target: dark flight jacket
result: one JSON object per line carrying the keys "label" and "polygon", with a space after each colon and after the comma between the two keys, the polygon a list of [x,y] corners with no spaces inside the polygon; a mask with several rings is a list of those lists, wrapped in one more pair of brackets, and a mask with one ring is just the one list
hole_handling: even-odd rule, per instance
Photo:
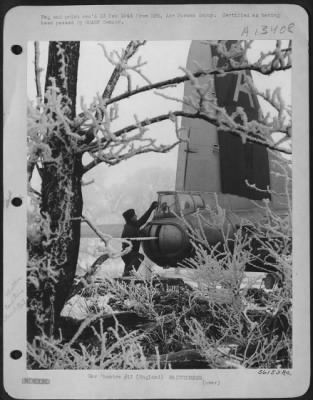
{"label": "dark flight jacket", "polygon": [[[121,238],[132,238],[136,237],[137,238],[141,236],[141,232],[140,228],[146,223],[150,216],[154,208],[152,206],[135,222],[129,222],[125,224],[122,234]],[[123,261],[127,264],[139,253],[140,245],[140,240],[132,240],[131,242],[132,246],[132,250],[128,253],[122,257]],[[123,251],[127,246],[127,244],[123,243],[122,247]]]}

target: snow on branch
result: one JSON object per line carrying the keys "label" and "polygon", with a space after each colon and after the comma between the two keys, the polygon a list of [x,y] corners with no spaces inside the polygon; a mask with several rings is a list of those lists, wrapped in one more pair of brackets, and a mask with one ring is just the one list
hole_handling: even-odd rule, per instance
{"label": "snow on branch", "polygon": [[[251,45],[249,41],[241,41],[227,49],[224,41],[210,42],[210,46],[215,44],[220,55],[226,59],[226,64],[222,67],[205,70],[199,66],[195,73],[182,68],[184,75],[156,83],[150,82],[144,86],[131,91],[131,71],[141,75],[141,69],[146,63],[139,58],[131,65],[127,62],[135,55],[139,47],[145,44],[145,41],[131,41],[120,54],[115,51],[109,54],[101,43],[100,45],[106,58],[115,68],[102,94],[97,93],[92,103],[87,106],[81,98],[82,113],[73,120],[67,117],[67,104],[53,81],[45,96],[45,102],[41,101],[35,110],[31,108],[29,122],[30,162],[47,161],[51,156],[45,144],[49,135],[63,136],[59,139],[67,138],[66,144],[71,146],[71,153],[82,154],[87,152],[93,159],[84,169],[85,172],[102,162],[113,165],[139,154],[150,152],[166,153],[183,140],[178,123],[180,117],[203,120],[233,135],[239,136],[245,142],[262,144],[269,149],[288,154],[292,151],[281,145],[291,137],[290,109],[286,106],[279,89],[262,93],[255,88],[251,79],[246,76],[246,84],[254,93],[272,106],[277,113],[274,117],[260,116],[259,120],[249,120],[243,108],[237,107],[230,116],[224,108],[218,106],[215,93],[213,77],[246,70],[254,70],[267,75],[275,71],[291,68],[290,48],[282,49],[281,42],[277,41],[275,49],[261,55],[255,63],[247,62],[247,53]],[[136,115],[134,123],[116,130],[113,123],[119,118],[119,101],[144,92],[170,87],[189,81],[193,92],[189,97],[178,98],[165,93],[155,92],[158,96],[184,106],[183,110],[179,109],[141,120]],[[148,126],[168,120],[174,121],[176,137],[171,144],[160,144],[154,139],[148,137]],[[127,89],[125,93],[112,98],[114,89],[121,76],[127,76]],[[272,136],[279,132],[282,137],[275,143]],[[201,78],[205,76],[209,78],[205,83]],[[66,59],[64,55],[60,54],[63,58],[65,67]]]}
{"label": "snow on branch", "polygon": [[132,41],[132,50],[131,54],[126,51],[122,50],[121,55],[115,50],[109,54],[105,47],[102,43],[98,43],[101,48],[107,61],[113,65],[114,67],[118,67],[121,71],[121,76],[125,76],[126,78],[130,78],[129,72],[133,71],[138,74],[141,78],[149,84],[151,84],[150,80],[143,74],[141,68],[147,64],[147,62],[143,62],[139,56],[137,62],[133,65],[129,65],[127,61],[135,52],[139,46],[145,43],[145,41],[142,42],[138,41]]}
{"label": "snow on branch", "polygon": [[37,103],[35,106],[32,102],[28,102],[27,115],[27,167],[29,188],[31,191],[30,183],[35,165],[40,175],[40,170],[39,165],[46,163],[53,163],[58,164],[59,160],[52,155],[52,150],[49,144],[49,140],[53,137],[58,138],[65,146],[69,153],[74,153],[79,148],[78,146],[84,139],[82,136],[77,134],[73,128],[73,122],[68,115],[69,108],[69,104],[56,86],[54,79],[51,79],[51,85],[46,92],[44,100],[37,98]]}
{"label": "snow on branch", "polygon": [[256,62],[249,64],[247,54],[253,41],[244,41],[240,40],[233,43],[228,49],[227,42],[229,41],[207,41],[208,44],[216,46],[216,49],[220,57],[225,58],[225,67],[229,66],[234,68],[241,67],[246,67],[250,69],[266,75],[270,74],[275,71],[284,70],[290,68],[292,64],[291,53],[291,44],[286,48],[282,48],[282,41],[276,39],[275,48],[265,53],[261,51],[259,57]]}
{"label": "snow on branch", "polygon": [[[153,89],[160,89],[170,87],[172,87],[190,80],[190,76],[187,74],[177,77],[151,84],[137,88],[131,91],[127,91],[110,99],[105,103],[108,105],[129,98],[135,95],[149,91]],[[270,75],[272,72],[290,69],[292,65],[289,65],[283,68],[269,70],[268,69],[266,73],[259,68],[256,63],[250,64],[242,65],[235,67],[229,67],[221,69],[204,70],[200,70],[193,73],[193,76],[197,78],[200,77],[209,75],[216,76],[222,76],[226,73],[230,73],[239,72],[245,70],[255,71],[260,73],[264,75]]]}
{"label": "snow on branch", "polygon": [[[229,134],[239,136],[247,142],[263,144],[266,148],[288,154],[292,152],[285,148],[276,146],[265,139],[258,138],[251,135],[251,131],[260,132],[258,125],[253,121],[244,126],[237,124],[226,114],[227,120],[225,121],[220,118],[212,118],[202,113],[189,113],[182,111],[175,111],[148,119],[139,121],[120,130],[115,131],[113,135],[116,139],[111,139],[107,141],[100,140],[96,143],[88,146],[82,147],[81,152],[88,152],[95,159],[84,167],[85,173],[103,161],[109,165],[114,165],[122,161],[130,158],[136,155],[151,152],[165,153],[169,151],[177,145],[183,140],[179,133],[177,141],[170,145],[156,145],[153,139],[142,137],[145,132],[145,127],[163,121],[179,117],[184,117],[192,119],[200,119],[215,125],[229,131]],[[137,134],[128,138],[125,135],[135,130],[140,130]],[[141,146],[135,146],[136,140]]]}
{"label": "snow on branch", "polygon": [[[100,97],[97,93],[98,100],[105,106],[110,98],[121,76],[125,76],[127,80],[127,90],[131,90],[131,77],[127,70],[130,68],[127,63],[129,59],[135,55],[140,46],[144,45],[147,41],[130,41],[125,50],[123,49],[120,56],[116,51],[109,55],[106,51],[105,47],[100,43],[99,44],[103,51],[108,61],[115,67],[101,96],[101,102]],[[84,108],[82,112],[75,121],[76,129],[78,128],[88,120],[88,116],[93,119],[92,115],[86,115]],[[84,135],[86,143],[91,142],[94,138],[97,131],[91,127],[90,130],[81,132],[79,133]],[[96,116],[98,120],[103,120],[105,112],[105,107],[96,110]],[[141,73],[140,67],[146,63],[142,63],[139,57],[136,65],[132,67],[137,73]],[[114,60],[114,55],[118,59]]]}
{"label": "snow on branch", "polygon": [[291,138],[291,107],[285,103],[285,101],[282,96],[280,87],[278,87],[273,90],[268,89],[263,92],[259,91],[254,85],[252,79],[246,76],[250,90],[254,92],[258,96],[263,99],[266,103],[270,104],[277,113],[277,116],[271,117],[269,113],[260,119],[265,124],[271,126],[278,132],[282,130],[286,134],[287,138]]}
{"label": "snow on branch", "polygon": [[59,58],[60,67],[59,68],[59,74],[63,82],[63,87],[67,92],[68,88],[68,85],[67,68],[68,63],[67,56],[65,52],[65,49],[62,47],[61,42],[57,42],[57,55]]}
{"label": "snow on branch", "polygon": [[[235,122],[234,119],[241,110],[237,110],[232,116],[229,116],[224,109],[216,107],[216,110],[219,112],[217,116],[213,117],[203,112],[203,113],[199,111],[195,112],[175,111],[163,114],[137,122],[114,132],[112,132],[111,137],[116,137],[117,140],[126,140],[126,134],[139,129],[143,135],[143,128],[150,125],[176,117],[184,117],[192,119],[201,119],[225,130],[234,135],[245,136],[247,141],[262,144],[270,149],[280,151],[289,155],[290,151],[286,149],[277,147],[269,143],[264,137],[277,130],[271,130],[271,128],[255,121],[248,122],[244,125]],[[106,144],[107,137],[87,146],[82,146],[80,149],[81,152],[92,152],[101,150],[102,146]],[[256,134],[260,134],[260,138],[256,137]],[[282,133],[287,133],[287,131],[282,131]]]}
{"label": "snow on branch", "polygon": [[[230,53],[233,56],[229,58],[229,64],[224,66],[221,68],[215,68],[207,70],[201,68],[192,74],[196,78],[209,75],[218,76],[222,76],[227,73],[239,72],[245,70],[255,71],[263,75],[269,75],[276,71],[281,71],[290,69],[292,67],[291,52],[291,48],[284,49],[280,49],[276,47],[276,49],[265,54],[262,52],[260,57],[256,62],[250,63],[244,59],[241,63],[232,59],[232,57],[238,57],[238,53]],[[137,88],[132,91],[128,91],[112,98],[105,103],[108,105],[141,93],[152,90],[176,85],[190,80],[190,74],[186,73],[185,75],[180,76],[159,82],[150,84]],[[264,61],[269,57],[273,58],[267,62]],[[244,54],[246,54],[246,48]],[[229,56],[229,53],[225,54]]]}
{"label": "snow on branch", "polygon": [[42,100],[42,92],[40,80],[40,74],[42,73],[43,69],[39,67],[40,52],[39,48],[39,44],[36,40],[36,42],[34,42],[34,52],[35,56],[34,58],[35,74],[35,78],[37,97],[38,101],[41,102]]}
{"label": "snow on branch", "polygon": [[[98,141],[96,147],[94,149],[90,148],[89,153],[93,160],[83,168],[85,173],[98,164],[103,162],[111,166],[140,154],[151,152],[158,153],[167,153],[175,147],[182,141],[184,141],[182,134],[183,128],[180,128],[176,117],[174,113],[169,113],[164,120],[170,120],[174,123],[176,136],[177,140],[168,145],[162,144],[157,144],[155,139],[144,136],[147,130],[145,127],[148,121],[139,121],[136,115],[134,117],[136,122],[131,126],[135,129],[130,129],[137,132],[129,136],[124,135],[127,132],[115,132],[107,142]],[[162,115],[160,120],[158,116],[156,122],[161,122]],[[150,120],[149,125],[154,122]]]}
{"label": "snow on branch", "polygon": [[[136,64],[132,66],[127,64],[127,60],[134,55],[140,45],[146,44],[143,42],[135,41],[130,43],[126,49],[122,51],[121,56],[117,52],[107,53],[104,46],[100,44],[108,61],[115,66],[114,70],[107,86],[102,96],[105,106],[116,103],[122,100],[127,99],[138,94],[150,91],[154,89],[163,89],[168,87],[172,87],[193,79],[205,76],[222,76],[228,73],[239,72],[245,70],[255,71],[265,75],[269,75],[275,71],[280,71],[290,69],[292,65],[290,56],[291,48],[285,49],[281,49],[277,43],[276,49],[264,54],[262,53],[259,59],[253,63],[249,63],[246,59],[246,54],[251,45],[251,42],[240,41],[240,46],[233,46],[229,52],[223,50],[223,44],[219,43],[219,50],[223,56],[228,57],[228,63],[221,68],[215,68],[207,70],[201,68],[192,74],[184,70],[186,74],[152,84],[149,80],[147,85],[131,90],[131,76],[128,72],[132,71],[140,75],[141,74],[141,67],[145,65],[139,57]],[[113,90],[120,76],[127,76],[127,90],[122,94],[112,97]],[[83,112],[78,118],[83,118],[83,122],[87,120]],[[87,144],[93,139],[93,136],[87,135],[88,139]],[[238,55],[242,56],[241,62],[238,61]],[[271,60],[266,62],[266,59],[271,56]],[[142,76],[144,80],[147,80],[145,76]],[[83,130],[80,134],[86,134]],[[280,59],[280,62],[275,62]]]}

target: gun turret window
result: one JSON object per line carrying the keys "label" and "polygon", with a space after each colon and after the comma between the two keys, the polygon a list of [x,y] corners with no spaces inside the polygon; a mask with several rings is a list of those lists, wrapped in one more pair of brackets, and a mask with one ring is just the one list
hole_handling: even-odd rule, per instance
{"label": "gun turret window", "polygon": [[195,210],[195,206],[191,195],[189,194],[178,194],[178,198],[179,202],[180,211],[184,214],[188,213],[196,211]]}
{"label": "gun turret window", "polygon": [[160,194],[159,197],[158,201],[159,205],[157,211],[157,217],[162,217],[171,215],[175,215],[172,213],[176,212],[176,207],[175,194]]}
{"label": "gun turret window", "polygon": [[196,209],[201,208],[205,208],[205,206],[204,201],[200,195],[193,195],[193,199],[195,204],[195,207]]}

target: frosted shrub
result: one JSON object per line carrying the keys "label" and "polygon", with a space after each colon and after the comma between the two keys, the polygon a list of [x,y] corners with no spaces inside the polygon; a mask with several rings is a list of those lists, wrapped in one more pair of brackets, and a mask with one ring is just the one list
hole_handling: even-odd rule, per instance
{"label": "frosted shrub", "polygon": [[127,333],[124,328],[117,323],[115,327],[110,328],[105,332],[98,333],[95,329],[94,334],[97,341],[96,346],[89,343],[75,343],[75,346],[62,343],[62,339],[57,339],[49,338],[43,335],[36,337],[32,344],[28,343],[28,367],[34,369],[139,369],[148,369],[159,368],[157,360],[152,362],[147,360],[140,342],[143,335],[135,331]]}
{"label": "frosted shrub", "polygon": [[[191,342],[205,357],[213,368],[223,367],[227,368],[236,366],[264,368],[291,367],[292,288],[291,241],[291,221],[289,215],[280,216],[274,213],[265,201],[264,210],[265,217],[261,223],[243,222],[233,238],[225,237],[225,246],[211,246],[204,240],[201,227],[190,231],[190,235],[195,251],[195,256],[184,263],[193,269],[193,280],[198,284],[192,295],[192,301],[201,301],[206,304],[208,317],[205,322],[196,317],[185,321],[188,327],[186,334]],[[252,265],[256,262],[262,262],[265,270],[271,271],[264,280],[271,280],[271,291],[265,287],[257,289],[250,284],[244,284],[245,276],[245,268],[248,263]],[[259,253],[265,255],[265,260],[260,259]],[[255,251],[255,242],[258,246],[258,255]]]}

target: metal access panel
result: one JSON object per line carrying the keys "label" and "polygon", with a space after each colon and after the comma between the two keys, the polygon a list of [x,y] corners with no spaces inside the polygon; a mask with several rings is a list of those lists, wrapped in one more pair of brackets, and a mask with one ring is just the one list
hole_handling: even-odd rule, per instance
{"label": "metal access panel", "polygon": [[184,184],[184,190],[191,191],[220,192],[220,165],[218,152],[216,149],[218,141],[217,136],[217,131],[215,127],[202,121],[198,121],[193,124],[189,142],[185,148],[186,155],[184,168],[185,174],[183,178]]}

